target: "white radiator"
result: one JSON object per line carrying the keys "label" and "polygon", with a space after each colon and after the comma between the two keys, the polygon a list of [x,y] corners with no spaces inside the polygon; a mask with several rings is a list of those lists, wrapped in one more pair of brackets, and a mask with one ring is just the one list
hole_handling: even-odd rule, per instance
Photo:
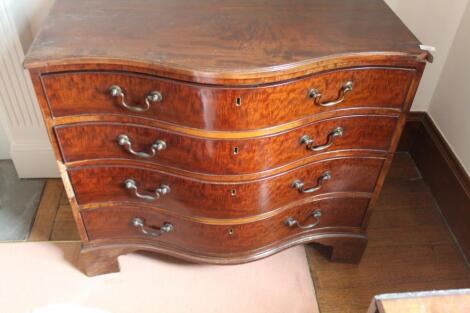
{"label": "white radiator", "polygon": [[23,68],[24,53],[13,18],[6,1],[0,0],[0,122],[5,130],[10,143],[10,155],[20,177],[54,177],[58,174],[51,147],[49,143],[45,129],[29,75]]}

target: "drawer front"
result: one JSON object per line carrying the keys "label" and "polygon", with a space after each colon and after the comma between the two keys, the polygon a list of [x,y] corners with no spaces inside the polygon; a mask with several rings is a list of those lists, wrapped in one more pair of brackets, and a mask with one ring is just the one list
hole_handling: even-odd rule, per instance
{"label": "drawer front", "polygon": [[[172,123],[195,128],[214,130],[237,130],[258,129],[281,124],[325,111],[353,107],[382,107],[401,109],[405,101],[408,90],[415,73],[412,69],[373,68],[357,68],[329,72],[275,85],[237,88],[200,85],[167,80],[150,76],[115,72],[85,72],[50,74],[42,76],[43,85],[52,114],[57,117],[63,116],[89,114],[128,114]],[[352,90],[345,85],[352,81]],[[119,90],[115,88],[110,91],[110,86],[119,86]]]}
{"label": "drawer front", "polygon": [[[265,219],[243,224],[232,225],[206,224],[185,219],[139,207],[110,207],[80,211],[90,240],[107,239],[146,239],[174,246],[189,251],[194,251],[200,253],[230,253],[248,251],[272,244],[284,239],[311,232],[320,231],[326,227],[360,227],[368,204],[368,199],[360,198],[330,198],[302,205],[282,212],[272,217]],[[303,227],[311,226],[310,230],[301,229],[299,225]]]}
{"label": "drawer front", "polygon": [[259,172],[280,166],[309,156],[327,151],[354,149],[388,150],[398,119],[397,117],[383,116],[348,116],[324,120],[299,128],[269,136],[235,140],[209,139],[178,134],[155,128],[130,124],[112,123],[96,123],[74,124],[56,127],[55,130],[61,151],[65,162],[100,159],[134,159],[182,169],[194,172],[217,174],[239,174]]}
{"label": "drawer front", "polygon": [[[300,201],[310,196],[334,192],[373,192],[380,170],[383,164],[383,159],[377,158],[365,158],[349,157],[322,161],[303,166],[279,175],[253,181],[235,183],[202,181],[177,176],[162,172],[133,167],[118,166],[112,167],[89,167],[68,169],[68,171],[78,203],[81,205],[99,202],[131,202],[160,208],[184,215],[214,218],[233,218],[251,216],[261,214],[283,206],[295,201]],[[316,190],[311,189],[316,186]]]}

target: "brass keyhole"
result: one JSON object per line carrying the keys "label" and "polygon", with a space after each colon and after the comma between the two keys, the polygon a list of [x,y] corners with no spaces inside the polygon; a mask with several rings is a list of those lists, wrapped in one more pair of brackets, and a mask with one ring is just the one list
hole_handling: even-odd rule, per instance
{"label": "brass keyhole", "polygon": [[237,191],[234,189],[233,189],[230,191],[231,195],[231,196],[235,197],[237,195]]}
{"label": "brass keyhole", "polygon": [[234,147],[233,152],[234,155],[238,155],[239,151],[239,147]]}
{"label": "brass keyhole", "polygon": [[234,230],[235,229],[231,228],[228,230],[228,234],[231,236],[235,235],[234,234]]}
{"label": "brass keyhole", "polygon": [[235,105],[239,107],[240,105],[241,107],[241,98],[239,97],[237,97],[235,103]]}

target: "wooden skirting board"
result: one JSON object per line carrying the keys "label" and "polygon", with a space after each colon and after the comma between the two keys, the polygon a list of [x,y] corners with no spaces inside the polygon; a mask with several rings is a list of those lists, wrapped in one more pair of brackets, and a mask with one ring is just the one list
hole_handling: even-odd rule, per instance
{"label": "wooden skirting board", "polygon": [[432,120],[426,112],[410,112],[407,121],[399,146],[397,150],[409,152],[430,189],[436,200],[439,207],[449,226],[457,240],[468,263],[470,259],[470,179],[466,172],[450,148]]}

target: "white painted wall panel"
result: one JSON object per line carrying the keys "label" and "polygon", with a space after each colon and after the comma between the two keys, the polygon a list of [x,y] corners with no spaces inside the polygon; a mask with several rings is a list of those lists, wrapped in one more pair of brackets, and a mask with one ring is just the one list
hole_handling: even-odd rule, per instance
{"label": "white painted wall panel", "polygon": [[424,74],[413,105],[412,110],[417,111],[427,111],[428,109],[440,76],[449,53],[450,48],[463,15],[468,0],[384,0],[418,38],[424,44],[430,45],[437,48],[437,52],[433,53],[435,57],[435,62],[427,67]]}
{"label": "white painted wall panel", "polygon": [[470,175],[470,2],[466,9],[460,26],[452,46],[429,109],[429,113],[454,152],[457,156],[469,175]]}

